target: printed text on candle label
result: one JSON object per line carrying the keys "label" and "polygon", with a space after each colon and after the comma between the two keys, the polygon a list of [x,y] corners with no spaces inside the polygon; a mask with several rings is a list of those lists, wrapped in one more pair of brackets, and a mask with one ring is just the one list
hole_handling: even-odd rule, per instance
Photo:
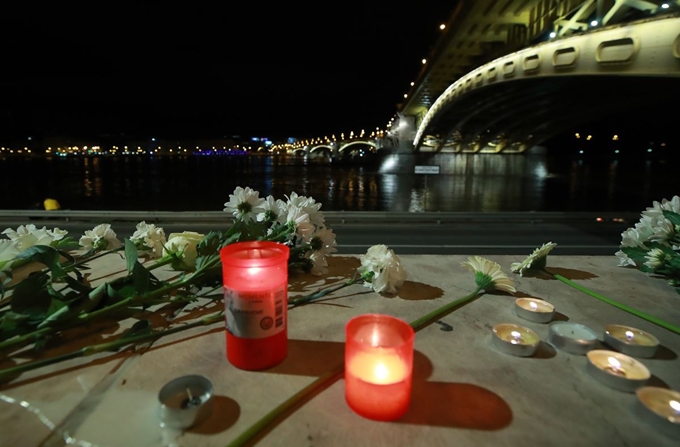
{"label": "printed text on candle label", "polygon": [[242,292],[225,287],[224,292],[226,323],[227,330],[235,336],[243,338],[263,338],[272,336],[284,330],[285,326],[285,307],[287,295],[287,285],[283,283],[281,287],[266,291]]}

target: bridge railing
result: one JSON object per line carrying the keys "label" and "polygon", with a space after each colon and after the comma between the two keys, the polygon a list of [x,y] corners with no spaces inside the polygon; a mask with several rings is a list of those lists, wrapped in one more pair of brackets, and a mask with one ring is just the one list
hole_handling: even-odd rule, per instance
{"label": "bridge railing", "polygon": [[[329,227],[348,224],[405,224],[445,224],[479,222],[501,223],[505,222],[520,223],[563,223],[624,222],[633,223],[639,220],[639,214],[628,212],[446,212],[420,212],[326,211],[322,212]],[[38,225],[56,225],[60,222],[91,222],[93,226],[102,223],[129,222],[137,223],[142,221],[158,224],[166,223],[209,224],[223,225],[227,222],[231,223],[231,215],[223,211],[189,211],[177,212],[167,211],[63,210],[54,211],[36,210],[0,210],[0,224],[9,227],[34,223]]]}

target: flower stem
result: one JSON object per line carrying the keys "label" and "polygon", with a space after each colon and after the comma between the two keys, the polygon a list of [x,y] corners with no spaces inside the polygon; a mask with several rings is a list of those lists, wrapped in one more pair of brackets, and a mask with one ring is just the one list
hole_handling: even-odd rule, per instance
{"label": "flower stem", "polygon": [[446,315],[456,308],[471,301],[478,296],[482,288],[478,286],[473,292],[466,296],[443,306],[419,318],[411,323],[410,324],[416,332]]}
{"label": "flower stem", "polygon": [[160,338],[164,336],[180,332],[192,328],[200,326],[206,326],[222,320],[224,315],[221,311],[191,323],[166,330],[125,338],[120,338],[114,341],[87,346],[79,350],[55,357],[36,361],[28,362],[18,365],[0,370],[0,380],[27,371],[58,363],[75,358],[87,356],[101,352],[120,348],[129,345]]}
{"label": "flower stem", "polygon": [[83,313],[61,325],[48,326],[25,334],[8,339],[0,343],[0,350],[9,347],[26,342],[35,340],[45,335],[56,332],[60,330],[71,328],[110,314],[120,309],[133,304],[142,304],[148,302],[152,302],[158,297],[178,288],[192,283],[196,276],[195,274],[184,279],[157,289],[143,296],[134,296],[126,298],[111,305],[88,313]]}
{"label": "flower stem", "polygon": [[233,447],[248,445],[265,435],[268,430],[278,421],[284,417],[289,412],[299,407],[310,399],[317,393],[326,389],[342,377],[344,370],[344,362],[334,369],[324,374],[274,409],[268,413],[226,446]]}
{"label": "flower stem", "polygon": [[558,274],[553,273],[546,270],[547,273],[551,275],[556,279],[606,303],[630,313],[671,331],[680,334],[680,327],[676,326],[661,319],[641,311],[604,296],[590,290]]}
{"label": "flower stem", "polygon": [[310,302],[321,298],[331,293],[356,283],[361,279],[361,277],[357,278],[355,277],[339,285],[332,288],[321,289],[311,294],[302,297],[296,298],[289,300],[288,305],[292,308],[296,306]]}
{"label": "flower stem", "polygon": [[[292,396],[268,413],[226,446],[229,447],[239,447],[247,445],[251,445],[269,431],[276,422],[282,419],[291,411],[299,407],[310,399],[316,393],[324,390],[341,378],[344,373],[344,362],[336,368],[324,374],[302,390]],[[447,304],[425,315],[410,323],[415,332],[424,328],[434,321],[438,320],[460,306],[471,301],[480,294],[481,287],[477,287],[475,291],[462,298]],[[350,284],[344,283],[336,288],[336,290]]]}

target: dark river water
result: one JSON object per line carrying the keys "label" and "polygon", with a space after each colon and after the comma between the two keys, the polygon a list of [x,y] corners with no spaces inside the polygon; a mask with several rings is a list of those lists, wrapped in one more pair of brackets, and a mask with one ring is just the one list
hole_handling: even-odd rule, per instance
{"label": "dark river water", "polygon": [[[658,200],[678,194],[677,163],[657,156],[579,158],[575,156],[557,157],[546,151],[542,153],[516,154],[414,154],[386,155],[361,163],[330,163],[326,160],[291,156],[181,156],[169,157],[129,156],[0,158],[1,209],[29,209],[48,196],[56,198],[64,209],[97,210],[217,211],[222,209],[236,186],[248,186],[260,192],[261,198],[270,195],[282,199],[293,191],[321,202],[323,211],[362,211],[427,212],[568,211],[640,211]],[[440,174],[414,174],[415,165],[435,165],[440,167]]]}

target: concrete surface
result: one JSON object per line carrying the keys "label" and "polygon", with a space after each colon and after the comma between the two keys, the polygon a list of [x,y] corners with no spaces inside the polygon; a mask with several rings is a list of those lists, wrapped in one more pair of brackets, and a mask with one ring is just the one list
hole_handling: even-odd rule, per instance
{"label": "concrete surface", "polygon": [[[341,378],[286,417],[256,443],[263,446],[397,446],[548,445],[553,446],[637,445],[676,446],[678,441],[658,432],[635,414],[636,395],[605,387],[586,372],[587,357],[556,350],[547,343],[549,326],[520,319],[513,311],[515,297],[530,296],[547,300],[556,307],[557,318],[584,324],[601,335],[606,324],[625,324],[653,333],[663,345],[654,359],[639,359],[653,373],[651,384],[680,390],[680,336],[604,303],[558,281],[539,277],[520,277],[509,272],[510,263],[523,260],[522,256],[491,256],[515,282],[518,291],[514,297],[505,293],[485,294],[441,319],[454,329],[446,332],[437,322],[416,333],[413,392],[410,410],[400,421],[375,423],[351,412],[344,399],[344,382]],[[344,360],[344,324],[355,315],[374,312],[389,314],[410,322],[446,303],[464,296],[474,290],[474,275],[460,265],[467,255],[402,255],[402,261],[410,277],[395,296],[384,296],[357,285],[337,291],[324,301],[289,310],[289,354],[284,362],[269,370],[255,373],[236,369],[225,358],[225,326],[220,323],[162,338],[137,352],[104,353],[29,372],[0,387],[0,446],[64,445],[64,435],[97,446],[225,446],[264,415]],[[616,266],[616,257],[550,256],[547,265],[558,273],[604,295],[680,325],[680,297],[663,280]],[[183,433],[159,428],[157,395],[164,383],[186,374],[201,374],[211,379],[217,396],[215,409],[208,421]],[[491,345],[491,326],[502,322],[517,323],[537,331],[543,342],[537,354],[526,359],[501,353]],[[336,255],[330,259],[331,272],[323,278],[296,273],[290,274],[289,296],[297,296],[350,277],[359,264],[357,255]],[[42,356],[52,356],[99,341],[125,329],[136,320],[104,322],[69,335],[69,342],[52,345]],[[218,311],[221,303],[205,301],[178,316],[175,324]],[[123,265],[115,256],[101,259],[92,278],[121,270]],[[137,315],[161,325],[166,314],[160,310]],[[23,361],[36,356],[29,349],[15,361]],[[28,409],[11,400],[26,401]]]}

